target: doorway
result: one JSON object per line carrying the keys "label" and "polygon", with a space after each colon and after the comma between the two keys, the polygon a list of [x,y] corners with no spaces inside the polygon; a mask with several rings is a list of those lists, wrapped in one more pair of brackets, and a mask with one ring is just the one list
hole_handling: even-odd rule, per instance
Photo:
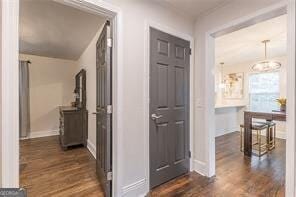
{"label": "doorway", "polygon": [[[107,19],[104,17],[62,4],[51,0],[37,1],[20,1],[20,60],[30,60],[30,66],[25,65],[29,61],[20,61],[20,70],[27,68],[31,75],[20,75],[20,91],[20,100],[30,93],[30,105],[26,105],[31,109],[31,121],[31,129],[25,129],[31,131],[28,139],[20,141],[20,186],[27,190],[28,195],[40,196],[41,192],[46,195],[54,195],[60,192],[76,193],[67,188],[71,185],[75,185],[79,181],[83,180],[89,184],[93,184],[94,188],[98,194],[103,192],[95,172],[95,168],[96,156],[91,154],[89,144],[96,144],[95,132],[96,122],[96,117],[90,113],[96,111],[96,41],[101,33]],[[104,53],[106,48],[100,47],[103,49],[98,57],[99,61],[110,62],[112,56],[105,58]],[[87,180],[82,178],[79,180],[72,177],[77,176],[79,171],[81,177],[92,177]],[[107,36],[103,36],[101,47],[107,44]],[[19,124],[24,125],[26,116],[21,116]],[[23,87],[25,80],[31,85],[28,89]],[[91,190],[83,189],[86,195],[90,195]],[[27,111],[20,105],[20,112]],[[56,17],[47,17],[49,12]],[[67,172],[63,167],[68,163]],[[82,166],[87,166],[88,171],[84,170]],[[103,152],[101,146],[97,152]],[[108,31],[108,38],[110,37],[111,31]],[[85,161],[86,156],[90,159]],[[47,31],[43,32],[46,26]],[[107,193],[112,193],[110,189]],[[71,167],[76,166],[75,170]]]}
{"label": "doorway", "polygon": [[[207,64],[206,75],[211,82],[209,88],[206,92],[207,97],[215,98],[214,95],[214,77],[213,73],[215,62],[214,58],[215,56],[215,46],[214,39],[218,37],[241,29],[270,19],[287,13],[287,8],[291,4],[282,3],[275,6],[267,8],[252,15],[236,20],[217,28],[212,31],[207,32],[206,37],[206,60]],[[289,9],[288,14],[288,23],[287,27],[288,31],[288,47],[291,51],[288,50],[287,77],[287,89],[291,90],[291,92],[287,92],[287,98],[289,101],[290,109],[287,109],[287,137],[286,150],[287,158],[294,158],[294,151],[293,147],[295,138],[294,131],[294,110],[295,91],[294,80],[295,76],[294,59],[295,55],[293,43],[295,43],[295,37],[293,33],[295,31],[294,27],[288,24],[293,24],[293,20],[291,17],[293,11]],[[209,137],[207,139],[209,144],[206,148],[206,150],[209,155],[208,165],[209,167],[209,176],[215,175],[216,166],[215,151],[215,128],[212,124],[211,120],[215,119],[215,111],[214,98],[206,107],[206,119],[207,117],[206,127],[210,129],[206,131]],[[289,162],[286,162],[286,186],[284,187],[286,190],[286,195],[290,195],[294,194],[294,179],[292,178],[294,175],[294,170],[290,167],[294,165],[294,160],[289,160]]]}
{"label": "doorway", "polygon": [[[3,173],[3,186],[10,187],[19,187],[19,134],[18,119],[19,115],[18,100],[18,61],[18,39],[19,1],[16,0],[12,2],[3,2],[3,14],[5,17],[3,25],[6,31],[2,34],[7,42],[3,43],[9,50],[9,55],[5,53],[5,65],[11,65],[8,69],[2,70],[3,75],[7,76],[7,80],[5,82],[5,94],[7,99],[3,100],[6,106],[3,110],[7,116],[5,116],[6,123],[5,126],[5,131],[12,131],[2,139],[3,145],[7,147],[9,151],[3,152],[2,168],[5,173]],[[61,3],[68,6],[77,8],[88,13],[91,13],[108,18],[114,28],[113,34],[113,57],[112,61],[114,66],[111,74],[114,76],[112,83],[113,102],[113,120],[112,124],[114,133],[113,131],[112,141],[122,142],[116,138],[119,137],[116,132],[120,126],[122,128],[121,117],[118,109],[122,107],[121,94],[120,90],[122,85],[122,76],[121,64],[122,53],[121,46],[122,40],[121,36],[122,29],[118,22],[121,18],[119,14],[120,10],[118,7],[102,2],[91,3],[83,0],[79,2],[75,0],[71,0],[67,1],[56,1],[57,3]],[[112,189],[113,194],[115,195],[121,191],[120,185],[117,181],[118,171],[118,167],[116,163],[112,163],[113,173],[113,185],[116,185]],[[88,141],[87,144],[88,150],[95,155],[95,146]],[[112,157],[117,158],[119,150],[117,148],[117,143],[112,150]]]}
{"label": "doorway", "polygon": [[153,188],[174,178],[189,172],[190,166],[190,126],[189,122],[190,116],[190,67],[190,42],[153,28],[150,28],[150,90],[150,119],[149,123],[150,171],[150,188]]}

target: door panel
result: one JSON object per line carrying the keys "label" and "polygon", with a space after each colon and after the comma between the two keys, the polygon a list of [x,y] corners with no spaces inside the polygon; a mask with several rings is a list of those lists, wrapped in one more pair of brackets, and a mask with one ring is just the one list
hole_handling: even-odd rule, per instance
{"label": "door panel", "polygon": [[158,108],[168,108],[168,65],[158,64],[158,78],[157,82],[158,90]]}
{"label": "door panel", "polygon": [[185,105],[185,91],[184,82],[185,78],[184,74],[184,68],[175,66],[175,71],[175,107],[184,107]]}
{"label": "door panel", "polygon": [[164,168],[169,165],[169,162],[168,147],[169,144],[167,138],[166,140],[166,135],[167,137],[169,130],[168,131],[168,126],[165,122],[164,124],[158,124],[157,127],[157,132],[156,130],[157,136],[157,153],[158,159],[157,170]]}
{"label": "door panel", "polygon": [[150,30],[150,117],[150,133],[149,137],[150,143],[150,187],[152,188],[189,171],[189,54],[190,46],[189,42],[165,33],[152,28]]}
{"label": "door panel", "polygon": [[186,159],[185,151],[186,149],[184,141],[186,136],[185,131],[184,121],[178,121],[180,122],[176,122],[175,127],[175,137],[176,135],[175,142],[175,161],[173,162],[179,162],[184,160],[185,159]]}
{"label": "door panel", "polygon": [[97,134],[96,155],[97,156],[96,169],[98,177],[103,187],[106,196],[111,196],[112,190],[112,182],[108,176],[108,173],[112,172],[112,114],[108,112],[107,107],[112,105],[112,94],[111,96],[112,89],[111,82],[112,78],[111,69],[112,67],[111,62],[112,48],[109,46],[107,46],[107,39],[112,37],[111,36],[110,24],[108,20],[105,25],[97,42],[96,49],[96,71],[97,81],[96,88],[97,86],[96,101],[97,105],[96,110]]}

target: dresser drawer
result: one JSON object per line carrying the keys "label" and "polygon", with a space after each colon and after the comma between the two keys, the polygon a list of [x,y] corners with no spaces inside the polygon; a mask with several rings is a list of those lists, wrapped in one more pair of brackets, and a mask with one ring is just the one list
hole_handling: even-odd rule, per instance
{"label": "dresser drawer", "polygon": [[60,110],[59,125],[60,142],[63,149],[65,150],[70,146],[82,144],[86,146],[87,134],[87,116],[88,112],[85,110]]}

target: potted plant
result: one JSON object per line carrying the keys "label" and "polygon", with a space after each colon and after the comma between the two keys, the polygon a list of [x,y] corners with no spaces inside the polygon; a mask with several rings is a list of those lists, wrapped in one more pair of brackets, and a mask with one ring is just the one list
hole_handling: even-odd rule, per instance
{"label": "potted plant", "polygon": [[285,98],[280,98],[276,100],[279,104],[280,106],[280,111],[286,111],[286,107],[287,99]]}

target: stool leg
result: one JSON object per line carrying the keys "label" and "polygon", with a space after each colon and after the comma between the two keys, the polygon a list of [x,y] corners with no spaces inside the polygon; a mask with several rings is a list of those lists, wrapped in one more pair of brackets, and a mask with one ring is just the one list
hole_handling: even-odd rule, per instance
{"label": "stool leg", "polygon": [[243,130],[241,126],[240,128],[240,151],[243,151],[243,145],[242,147],[243,139]]}
{"label": "stool leg", "polygon": [[270,144],[271,140],[270,142],[271,131],[271,127],[268,127],[267,129],[266,136],[266,140],[267,148],[266,146],[267,150],[269,150]]}
{"label": "stool leg", "polygon": [[273,132],[274,133],[273,131],[273,127],[271,127],[270,132],[270,141],[269,145],[270,143],[270,148],[272,148],[273,144],[274,136]]}
{"label": "stool leg", "polygon": [[[259,157],[261,157],[261,131],[257,130],[257,137],[259,138],[258,142],[259,152]],[[259,137],[258,135],[259,132]]]}
{"label": "stool leg", "polygon": [[276,124],[274,127],[274,138],[273,145],[275,148],[276,142]]}
{"label": "stool leg", "polygon": [[256,140],[258,144],[259,142],[259,132],[258,129],[256,133],[257,133]]}
{"label": "stool leg", "polygon": [[271,150],[275,148],[276,135],[275,131],[276,133],[275,128],[275,126],[272,126],[270,130],[270,139],[269,146],[269,150]]}

